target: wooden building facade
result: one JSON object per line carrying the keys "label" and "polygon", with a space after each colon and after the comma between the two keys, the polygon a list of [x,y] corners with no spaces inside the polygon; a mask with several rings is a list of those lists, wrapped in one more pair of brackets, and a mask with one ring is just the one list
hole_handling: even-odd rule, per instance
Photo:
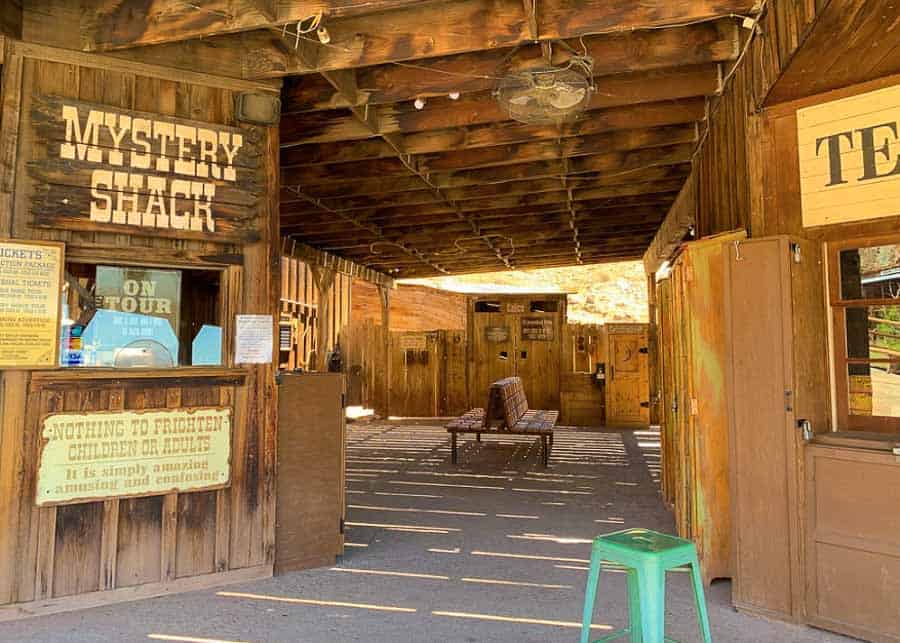
{"label": "wooden building facade", "polygon": [[[381,323],[361,330],[385,366],[369,385],[387,409],[399,390],[410,405],[422,383],[433,393],[421,409],[449,413],[497,377],[522,374],[533,407],[555,408],[596,391],[565,375],[568,363],[604,364],[607,377],[652,371],[647,398],[605,393],[606,420],[635,400],[652,406],[633,417],[662,420],[664,494],[673,503],[679,531],[700,542],[708,577],[731,575],[738,608],[881,641],[900,641],[899,404],[894,393],[900,365],[900,151],[900,48],[896,0],[744,0],[628,2],[541,0],[198,2],[155,0],[136,13],[134,2],[13,0],[0,5],[0,269],[21,272],[0,288],[4,301],[0,418],[0,619],[270,575],[274,558],[276,367],[311,367],[312,338],[318,371],[344,332],[352,278],[376,283]],[[473,297],[463,331],[389,331],[394,278],[583,264],[642,257],[651,280],[651,327],[605,332],[603,360],[591,357],[591,330],[566,331],[564,298]],[[496,99],[496,75],[530,74],[537,65],[584,69],[584,100],[570,122],[525,122]],[[179,470],[116,466],[123,452],[157,458],[159,449],[175,449]],[[35,310],[57,311],[50,337]],[[325,20],[323,33],[300,28],[310,18]],[[465,355],[465,370],[439,366]],[[455,395],[434,396],[440,381]]]}
{"label": "wooden building facade", "polygon": [[[3,41],[0,218],[5,239],[52,243],[63,250],[64,329],[60,360],[69,368],[3,370],[0,436],[0,606],[2,617],[94,604],[271,575],[274,549],[274,373],[272,363],[237,364],[234,340],[238,315],[262,315],[271,322],[277,310],[278,278],[277,129],[241,122],[234,115],[237,94],[271,95],[271,85],[229,80],[8,40]],[[193,487],[160,479],[172,492],[145,494],[115,485],[110,493],[92,479],[141,487],[143,474],[105,475],[109,441],[72,443],[66,474],[67,484],[47,487],[38,477],[51,475],[49,420],[74,417],[86,427],[94,420],[124,417],[180,420],[213,410],[226,419],[221,429],[227,459],[218,478]],[[150,359],[151,368],[121,369],[90,352],[92,339],[72,329],[104,321],[95,302],[109,269],[141,271],[141,296],[156,276],[180,276],[181,295],[155,293],[181,319],[170,325],[178,335],[166,352],[156,344],[136,348],[138,359]],[[122,135],[131,126],[162,131],[196,136],[199,131],[231,144],[230,152],[210,151],[205,179],[179,181],[179,176],[196,175],[200,156],[165,145],[144,151]],[[217,328],[218,349],[202,358],[190,345],[202,327]],[[129,169],[154,163],[156,187],[146,186]],[[180,448],[161,437],[143,450]],[[173,167],[181,160],[186,166],[180,174]]]}
{"label": "wooden building facade", "polygon": [[[900,107],[900,61],[897,37],[881,39],[898,12],[886,2],[771,3],[760,24],[763,34],[753,41],[712,113],[708,137],[687,182],[644,258],[648,274],[656,274],[654,332],[659,350],[664,493],[674,508],[681,533],[719,544],[719,571],[733,579],[733,601],[738,609],[825,628],[873,641],[900,641],[900,605],[891,581],[900,571],[900,522],[884,503],[895,502],[900,483],[898,413],[892,388],[898,356],[893,345],[900,213],[897,207],[899,141],[893,133]],[[682,425],[701,421],[705,411],[696,402],[717,407],[715,429],[705,435],[720,442],[715,471],[705,470],[683,443]],[[692,330],[683,312],[694,298],[708,337],[720,337],[716,356],[679,354],[679,347]],[[686,265],[703,247],[716,258],[704,267]],[[719,519],[697,521],[690,499],[702,501],[700,516],[717,514]],[[692,389],[683,377],[691,370],[707,381]],[[709,280],[719,282],[712,294],[706,293]]]}

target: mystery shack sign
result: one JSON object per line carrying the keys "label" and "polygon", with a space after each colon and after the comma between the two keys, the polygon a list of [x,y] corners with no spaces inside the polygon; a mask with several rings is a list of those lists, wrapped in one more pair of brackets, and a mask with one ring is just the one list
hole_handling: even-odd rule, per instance
{"label": "mystery shack sign", "polygon": [[798,140],[803,226],[810,227],[900,215],[900,85],[870,92],[797,110]]}
{"label": "mystery shack sign", "polygon": [[263,184],[260,148],[264,130],[251,126],[236,128],[124,110],[53,97],[38,97],[32,109],[36,158],[29,163],[29,174],[36,184],[32,208],[33,226],[90,230],[228,242],[252,241],[259,237],[254,226]]}

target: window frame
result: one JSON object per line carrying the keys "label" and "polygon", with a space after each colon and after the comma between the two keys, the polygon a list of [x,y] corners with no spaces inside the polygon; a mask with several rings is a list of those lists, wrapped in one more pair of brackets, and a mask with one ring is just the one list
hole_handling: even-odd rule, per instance
{"label": "window frame", "polygon": [[[184,280],[184,273],[192,271],[211,271],[218,274],[218,292],[215,304],[222,329],[221,361],[219,365],[203,365],[181,364],[169,367],[149,366],[122,367],[112,366],[65,366],[59,363],[62,357],[61,349],[54,372],[76,376],[85,376],[92,372],[120,375],[128,373],[139,373],[145,376],[179,377],[183,374],[215,373],[219,371],[236,369],[233,360],[233,346],[228,337],[232,329],[229,322],[230,298],[232,294],[228,292],[229,276],[232,271],[242,272],[242,267],[227,264],[213,263],[198,264],[189,262],[160,262],[123,259],[116,257],[100,257],[71,252],[65,258],[63,269],[63,283],[67,281],[68,268],[70,264],[88,265],[95,268],[102,265],[107,266],[142,269],[176,270],[181,272]],[[182,339],[176,331],[180,344]]]}
{"label": "window frame", "polygon": [[845,250],[889,245],[900,245],[900,233],[882,235],[874,235],[829,242],[827,246],[827,257],[828,261],[827,280],[828,313],[831,321],[829,328],[832,350],[831,361],[835,398],[835,417],[837,430],[890,434],[900,434],[900,417],[851,415],[849,405],[849,366],[853,364],[900,364],[900,356],[893,358],[852,358],[848,357],[846,314],[847,309],[883,305],[900,306],[900,299],[871,298],[842,299],[840,253]]}

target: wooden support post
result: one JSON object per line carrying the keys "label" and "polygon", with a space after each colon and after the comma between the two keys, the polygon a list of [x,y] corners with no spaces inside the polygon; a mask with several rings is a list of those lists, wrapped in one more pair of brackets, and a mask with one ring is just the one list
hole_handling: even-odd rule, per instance
{"label": "wooden support post", "polygon": [[649,402],[649,419],[650,425],[659,425],[661,414],[659,396],[659,357],[661,350],[658,337],[657,312],[657,297],[655,275],[649,272],[646,276],[648,294],[648,333],[647,337],[648,345]]}
{"label": "wooden support post", "polygon": [[390,415],[390,399],[391,367],[392,357],[390,347],[390,311],[391,289],[389,286],[379,284],[378,288],[381,307],[381,317],[382,349],[384,357],[384,366],[382,374],[383,383],[382,386],[383,391],[382,396],[379,398],[385,418]]}
{"label": "wooden support post", "polygon": [[326,355],[331,350],[334,340],[330,332],[329,317],[331,313],[330,302],[336,272],[334,268],[310,265],[309,268],[313,276],[318,295],[316,360],[315,371],[322,372],[327,372],[327,362]]}

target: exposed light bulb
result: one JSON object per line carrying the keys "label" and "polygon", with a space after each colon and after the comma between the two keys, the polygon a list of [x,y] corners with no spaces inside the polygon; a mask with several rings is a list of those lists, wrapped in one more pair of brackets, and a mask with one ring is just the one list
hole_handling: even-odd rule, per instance
{"label": "exposed light bulb", "polygon": [[460,97],[460,92],[456,91],[449,93],[449,98],[454,101],[459,99]]}
{"label": "exposed light bulb", "polygon": [[325,26],[321,26],[317,29],[316,33],[319,40],[322,44],[329,44],[331,40],[330,35],[328,31]]}
{"label": "exposed light bulb", "polygon": [[414,105],[417,110],[422,110],[424,107],[426,103],[425,99],[420,97],[415,100]]}

